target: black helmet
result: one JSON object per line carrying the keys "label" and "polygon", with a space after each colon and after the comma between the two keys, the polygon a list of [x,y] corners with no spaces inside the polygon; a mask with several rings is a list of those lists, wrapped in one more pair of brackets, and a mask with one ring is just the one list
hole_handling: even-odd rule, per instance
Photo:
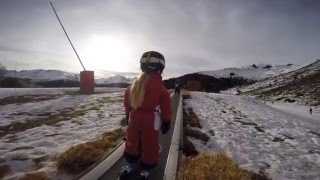
{"label": "black helmet", "polygon": [[157,72],[162,73],[165,67],[165,60],[164,56],[160,53],[155,51],[150,51],[143,53],[143,54],[140,60],[140,67],[143,72]]}

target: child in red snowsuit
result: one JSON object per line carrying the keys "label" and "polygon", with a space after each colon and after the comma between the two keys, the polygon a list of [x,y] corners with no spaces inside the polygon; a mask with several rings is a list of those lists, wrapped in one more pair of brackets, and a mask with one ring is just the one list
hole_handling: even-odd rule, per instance
{"label": "child in red snowsuit", "polygon": [[161,130],[164,135],[170,130],[171,114],[171,101],[169,93],[163,84],[161,74],[165,66],[165,61],[163,55],[154,51],[151,51],[144,53],[140,61],[143,74],[137,79],[135,81],[132,86],[128,87],[125,92],[124,103],[126,116],[128,121],[127,135],[124,156],[129,165],[124,167],[120,177],[128,176],[140,158],[143,171],[139,175],[147,180],[150,170],[156,166],[160,151],[159,138],[159,131]]}

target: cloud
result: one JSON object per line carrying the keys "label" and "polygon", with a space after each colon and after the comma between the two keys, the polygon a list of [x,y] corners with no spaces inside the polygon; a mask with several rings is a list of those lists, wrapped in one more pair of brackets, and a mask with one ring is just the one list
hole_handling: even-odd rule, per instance
{"label": "cloud", "polygon": [[[319,50],[320,36],[316,36],[320,30],[320,2],[311,0],[284,0],[280,1],[272,0],[235,0],[227,1],[215,0],[155,1],[146,0],[138,1],[123,0],[119,1],[109,1],[101,0],[89,1],[83,0],[73,1],[55,0],[54,4],[80,56],[90,39],[93,35],[121,37],[132,49],[134,53],[128,63],[132,67],[130,71],[139,72],[138,60],[143,52],[149,50],[157,50],[163,53],[168,61],[165,73],[168,76],[203,70],[218,69],[233,66],[241,66],[256,63],[265,63],[270,64],[289,63],[302,64],[309,63],[320,57]],[[1,25],[0,47],[4,52],[4,47],[11,47],[11,59],[7,53],[9,61],[14,61],[14,49],[18,50],[17,54],[32,54],[33,50],[37,58],[30,57],[26,58],[29,63],[46,61],[48,65],[56,68],[71,69],[79,66],[72,61],[65,60],[74,58],[74,54],[55,17],[48,2],[41,0],[20,1],[16,0],[6,1],[0,1],[0,17]],[[46,66],[43,62],[41,66]]]}

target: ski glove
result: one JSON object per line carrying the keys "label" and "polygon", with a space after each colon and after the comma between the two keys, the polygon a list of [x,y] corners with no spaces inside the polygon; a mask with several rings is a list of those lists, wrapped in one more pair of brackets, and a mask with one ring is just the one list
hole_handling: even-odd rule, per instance
{"label": "ski glove", "polygon": [[126,122],[126,125],[129,125],[129,115],[127,113],[125,118]]}
{"label": "ski glove", "polygon": [[162,119],[161,130],[162,134],[165,134],[169,131],[170,127],[170,121],[163,121]]}

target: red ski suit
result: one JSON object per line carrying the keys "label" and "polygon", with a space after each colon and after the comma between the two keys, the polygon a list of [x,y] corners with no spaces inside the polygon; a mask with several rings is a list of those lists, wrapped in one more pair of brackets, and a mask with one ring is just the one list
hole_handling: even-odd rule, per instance
{"label": "red ski suit", "polygon": [[124,156],[129,163],[136,163],[140,157],[142,165],[148,168],[153,168],[156,164],[159,157],[159,132],[161,125],[161,121],[171,121],[171,101],[169,93],[163,84],[161,75],[158,73],[149,73],[147,82],[145,84],[145,91],[143,101],[140,107],[134,110],[130,105],[129,99],[130,91],[131,86],[127,88],[125,92],[124,103],[125,111],[126,115],[129,115],[129,124],[127,130],[127,139],[125,145],[125,149]]}

